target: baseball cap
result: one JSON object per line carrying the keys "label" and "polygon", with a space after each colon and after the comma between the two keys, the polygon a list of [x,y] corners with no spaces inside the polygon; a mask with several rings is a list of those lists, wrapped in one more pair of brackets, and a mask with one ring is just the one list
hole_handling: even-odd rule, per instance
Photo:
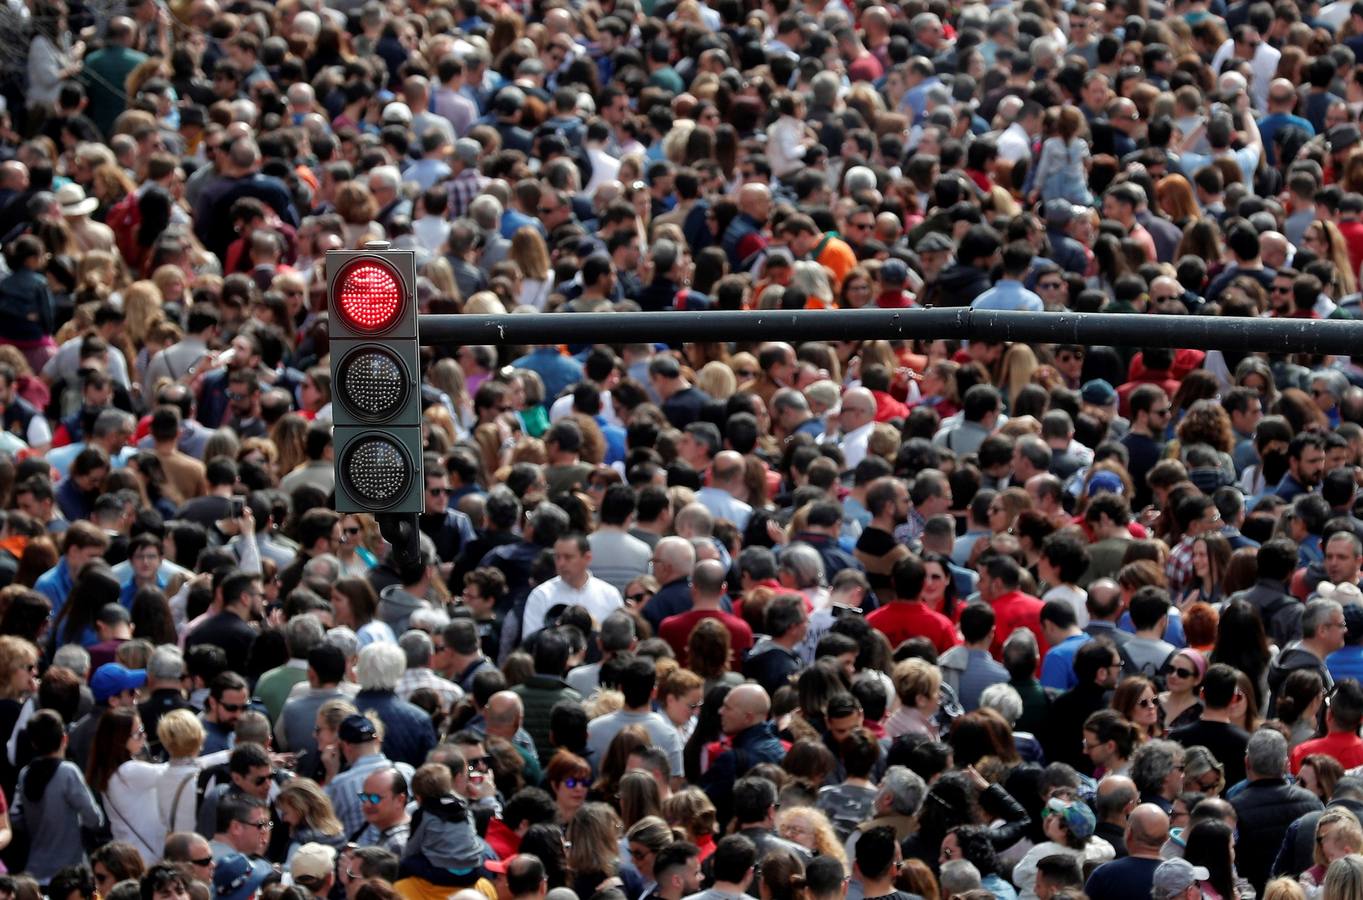
{"label": "baseball cap", "polygon": [[343,720],[338,731],[338,736],[341,741],[352,744],[366,743],[377,739],[377,733],[372,721],[362,714],[357,713],[348,716]]}
{"label": "baseball cap", "polygon": [[90,686],[97,702],[105,702],[111,697],[129,690],[138,689],[146,685],[147,678],[146,669],[129,669],[118,663],[107,663],[98,667],[90,681]]}
{"label": "baseball cap", "polygon": [[1097,406],[1106,406],[1115,403],[1118,398],[1117,393],[1110,383],[1102,379],[1093,379],[1083,384],[1081,388],[1081,398],[1082,402]]}
{"label": "baseball cap", "polygon": [[272,867],[263,861],[254,862],[242,854],[234,852],[226,855],[217,862],[213,877],[213,892],[215,900],[246,900],[254,894],[273,873]]}
{"label": "baseball cap", "polygon": [[1060,815],[1068,828],[1076,837],[1086,838],[1094,834],[1096,826],[1096,819],[1093,813],[1085,803],[1078,801],[1068,803],[1057,798],[1051,798],[1047,803],[1046,807],[1051,813]]}
{"label": "baseball cap", "polygon": [[1094,474],[1087,485],[1087,495],[1091,497],[1104,492],[1122,495],[1124,491],[1124,486],[1121,480],[1115,473],[1107,471],[1101,471]]}
{"label": "baseball cap", "polygon": [[486,871],[497,874],[504,874],[507,870],[508,862],[504,860],[484,860],[483,867]]}
{"label": "baseball cap", "polygon": [[308,842],[297,849],[290,861],[290,873],[294,880],[307,879],[319,887],[334,871],[337,850],[329,846],[316,842]]}
{"label": "baseball cap", "polygon": [[1159,865],[1155,871],[1152,886],[1157,896],[1172,896],[1182,893],[1198,882],[1208,880],[1210,876],[1209,869],[1194,865],[1181,857],[1175,857],[1167,860]]}
{"label": "baseball cap", "polygon": [[880,274],[881,280],[887,284],[897,284],[901,285],[908,279],[908,267],[903,261],[896,258],[889,258],[881,265]]}

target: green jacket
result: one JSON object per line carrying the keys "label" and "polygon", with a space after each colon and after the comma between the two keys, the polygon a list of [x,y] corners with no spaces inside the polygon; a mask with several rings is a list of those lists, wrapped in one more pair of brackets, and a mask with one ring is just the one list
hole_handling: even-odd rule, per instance
{"label": "green jacket", "polygon": [[560,678],[537,673],[524,683],[513,687],[512,691],[521,697],[524,708],[523,726],[533,739],[541,765],[546,765],[556,750],[550,740],[550,713],[555,704],[564,700],[582,701],[582,695]]}

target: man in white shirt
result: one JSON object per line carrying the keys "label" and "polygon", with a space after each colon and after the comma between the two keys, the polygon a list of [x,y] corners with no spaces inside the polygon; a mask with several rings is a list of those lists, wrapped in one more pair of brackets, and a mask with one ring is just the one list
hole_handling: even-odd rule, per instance
{"label": "man in white shirt", "polygon": [[1034,136],[1039,134],[1044,108],[1034,101],[1025,101],[1015,97],[1005,99],[1000,104],[1000,111],[1015,114],[1012,123],[998,136],[997,145],[999,157],[1012,163],[1031,158]]}
{"label": "man in white shirt", "polygon": [[866,456],[868,443],[874,424],[876,409],[876,401],[871,392],[864,388],[856,387],[848,390],[843,396],[839,418],[841,437],[839,444],[844,456],[844,470],[854,469]]}
{"label": "man in white shirt", "polygon": [[580,534],[568,534],[560,538],[554,545],[554,559],[557,576],[532,590],[527,600],[523,619],[522,636],[528,637],[544,627],[546,617],[552,609],[580,605],[587,609],[596,623],[603,621],[608,614],[624,604],[619,591],[606,582],[592,575],[589,570],[592,557],[590,545],[586,537]]}

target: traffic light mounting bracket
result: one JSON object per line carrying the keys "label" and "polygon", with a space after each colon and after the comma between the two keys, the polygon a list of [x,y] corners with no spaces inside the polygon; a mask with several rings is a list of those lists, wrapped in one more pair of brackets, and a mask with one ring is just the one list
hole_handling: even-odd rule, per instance
{"label": "traffic light mounting bracket", "polygon": [[392,553],[392,560],[400,571],[419,562],[420,558],[420,534],[418,526],[418,515],[414,513],[382,513],[375,516],[384,539],[389,543]]}

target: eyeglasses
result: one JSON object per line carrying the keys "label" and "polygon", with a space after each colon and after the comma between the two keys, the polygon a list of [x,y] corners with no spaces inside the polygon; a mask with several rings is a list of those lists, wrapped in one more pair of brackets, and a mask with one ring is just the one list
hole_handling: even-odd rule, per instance
{"label": "eyeglasses", "polygon": [[376,805],[382,802],[385,798],[381,795],[377,793],[360,791],[362,792],[357,792],[357,797],[364,803],[371,805]]}
{"label": "eyeglasses", "polygon": [[237,820],[240,824],[260,830],[268,831],[273,828],[273,822],[268,819],[262,822],[255,822],[244,820]]}
{"label": "eyeglasses", "polygon": [[230,391],[225,392],[225,396],[232,401],[241,401],[246,400],[249,396],[248,394],[241,392],[236,392],[228,390]]}

